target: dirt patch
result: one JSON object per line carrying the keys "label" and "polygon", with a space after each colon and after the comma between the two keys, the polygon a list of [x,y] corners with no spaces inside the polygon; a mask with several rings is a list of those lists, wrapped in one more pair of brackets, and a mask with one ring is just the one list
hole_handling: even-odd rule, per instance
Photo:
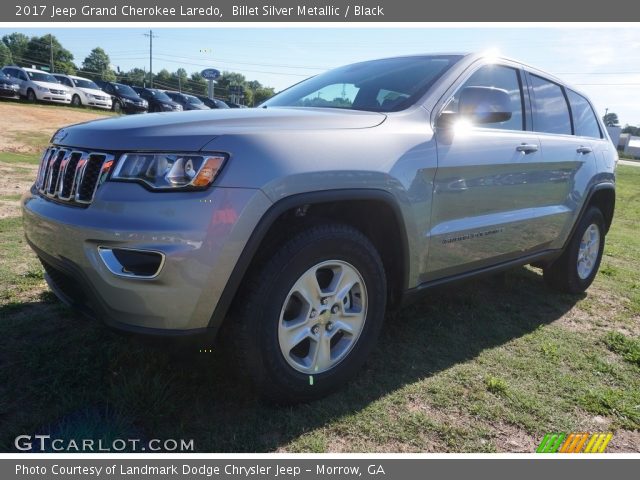
{"label": "dirt patch", "polygon": [[56,130],[67,125],[84,122],[105,117],[105,115],[98,112],[62,107],[54,108],[50,106],[30,105],[15,103],[0,103],[0,131],[4,133],[0,137],[0,151],[18,153],[39,153],[43,143],[46,143]]}
{"label": "dirt patch", "polygon": [[0,219],[18,216],[21,214],[19,209],[20,201],[14,197],[22,194],[30,188],[37,174],[37,166],[26,164],[8,164],[0,162]]}

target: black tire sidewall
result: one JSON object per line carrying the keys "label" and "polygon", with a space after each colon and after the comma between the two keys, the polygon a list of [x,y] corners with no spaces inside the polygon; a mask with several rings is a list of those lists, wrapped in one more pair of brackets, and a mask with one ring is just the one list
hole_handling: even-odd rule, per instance
{"label": "black tire sidewall", "polygon": [[[599,269],[603,253],[605,241],[605,229],[604,218],[600,210],[594,207],[590,207],[584,214],[574,234],[566,252],[567,258],[566,266],[568,270],[567,273],[570,290],[577,292],[581,292],[587,289],[593,281]],[[599,236],[600,240],[598,254],[595,264],[589,276],[584,279],[580,278],[577,269],[578,254],[582,237],[587,229],[592,224],[596,225],[599,231]]]}
{"label": "black tire sidewall", "polygon": [[35,93],[32,89],[29,89],[27,92],[27,101],[33,103],[34,103],[37,101],[37,97]]}
{"label": "black tire sidewall", "polygon": [[[80,95],[74,94],[76,95],[73,95],[71,103],[73,107],[80,107],[82,106],[82,102],[79,96]],[[77,98],[77,102],[76,100]]]}
{"label": "black tire sidewall", "polygon": [[[337,388],[354,375],[363,364],[377,338],[383,321],[386,304],[386,284],[382,263],[371,245],[362,244],[361,239],[351,238],[347,235],[335,235],[331,238],[323,238],[305,245],[294,253],[285,264],[280,266],[280,273],[275,275],[269,287],[263,292],[262,314],[254,317],[255,338],[259,340],[254,346],[254,351],[260,354],[254,358],[253,367],[261,370],[262,389],[269,383],[271,391],[282,392],[298,402],[322,396]],[[368,303],[365,324],[359,337],[352,349],[343,360],[329,371],[312,375],[312,382],[309,374],[297,371],[288,364],[281,351],[278,338],[278,323],[282,306],[290,290],[299,277],[311,267],[327,260],[339,260],[349,263],[360,273],[366,286]]]}

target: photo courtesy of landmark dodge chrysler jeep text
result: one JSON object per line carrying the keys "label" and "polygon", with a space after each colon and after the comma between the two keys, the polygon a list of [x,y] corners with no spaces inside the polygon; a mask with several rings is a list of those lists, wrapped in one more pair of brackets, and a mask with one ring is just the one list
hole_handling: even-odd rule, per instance
{"label": "photo courtesy of landmark dodge chrysler jeep text", "polygon": [[222,325],[238,363],[265,397],[282,402],[306,401],[326,394],[356,374],[375,343],[387,310],[433,285],[525,264],[543,267],[545,282],[556,291],[583,292],[596,276],[614,209],[616,151],[588,98],[552,76],[514,61],[474,55],[419,55],[363,62],[326,72],[285,90],[257,108],[163,113],[90,122],[58,130],[44,154],[35,184],[22,200],[26,238],[43,263],[50,288],[63,300],[121,329],[162,334],[217,333]]}

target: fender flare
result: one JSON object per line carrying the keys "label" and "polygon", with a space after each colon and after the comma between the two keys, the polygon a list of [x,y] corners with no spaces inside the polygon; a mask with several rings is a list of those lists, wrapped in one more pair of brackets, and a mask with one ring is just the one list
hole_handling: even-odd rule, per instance
{"label": "fender flare", "polygon": [[257,253],[267,233],[276,220],[285,212],[301,206],[346,201],[372,200],[383,202],[390,207],[399,226],[402,240],[402,265],[403,269],[402,282],[402,293],[408,289],[409,267],[409,244],[405,222],[398,202],[395,196],[385,190],[377,189],[337,189],[333,190],[318,191],[291,195],[276,202],[265,212],[257,224],[239,257],[211,316],[208,327],[216,333],[226,317],[242,281]]}
{"label": "fender flare", "polygon": [[571,240],[579,223],[586,211],[588,207],[591,203],[593,197],[596,192],[604,190],[612,190],[614,193],[614,200],[615,198],[615,184],[611,182],[606,181],[606,182],[597,183],[591,186],[588,192],[584,202],[583,202],[579,213],[576,218],[568,235],[562,247],[562,251],[564,251]]}

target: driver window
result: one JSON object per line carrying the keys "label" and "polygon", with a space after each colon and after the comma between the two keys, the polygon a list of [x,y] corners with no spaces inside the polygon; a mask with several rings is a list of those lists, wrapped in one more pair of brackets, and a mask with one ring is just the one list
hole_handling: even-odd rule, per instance
{"label": "driver window", "polygon": [[516,69],[504,66],[496,65],[487,65],[482,67],[478,70],[461,86],[445,108],[446,112],[458,113],[458,102],[460,93],[464,88],[473,86],[499,88],[506,91],[510,94],[512,115],[508,121],[483,124],[482,128],[488,128],[508,130],[524,130],[522,92],[520,85],[520,80],[519,73]]}

